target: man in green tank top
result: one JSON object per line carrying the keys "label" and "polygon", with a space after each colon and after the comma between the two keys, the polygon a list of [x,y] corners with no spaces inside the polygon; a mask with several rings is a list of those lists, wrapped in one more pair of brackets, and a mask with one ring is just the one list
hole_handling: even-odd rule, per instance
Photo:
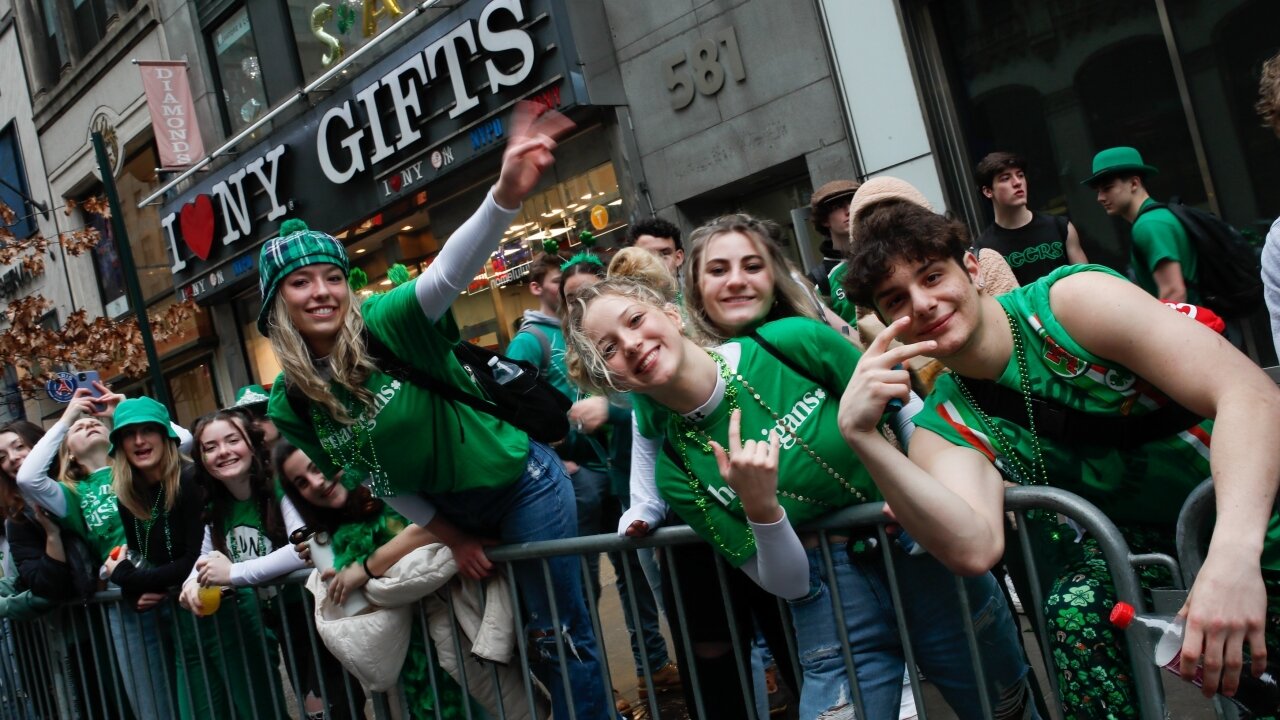
{"label": "man in green tank top", "polygon": [[[1097,266],[1065,267],[1026,287],[996,298],[984,292],[963,225],[916,206],[887,203],[859,217],[845,286],[854,302],[874,308],[889,325],[863,356],[842,400],[839,425],[847,441],[862,458],[901,525],[952,570],[966,574],[987,570],[1001,560],[1004,546],[1003,481],[1060,486],[1093,500],[1122,525],[1163,531],[1166,543],[1182,500],[1204,477],[1214,477],[1218,519],[1204,564],[1183,610],[1188,620],[1181,669],[1187,679],[1203,661],[1205,693],[1235,692],[1244,645],[1248,646],[1255,674],[1264,670],[1267,634],[1274,642],[1280,593],[1280,533],[1272,513],[1280,470],[1280,391],[1256,366],[1211,331],[1166,308],[1117,275]],[[1132,693],[1124,679],[1124,645],[1105,625],[1062,600],[1088,596],[1090,614],[1113,593],[1105,574],[1098,578],[1086,539],[1073,562],[1060,564],[1046,605],[1060,604],[1062,618],[1050,617],[1051,636],[1069,717],[1136,717]],[[1105,437],[1094,443],[1065,442],[1025,412],[992,413],[990,401],[977,401],[986,380],[1019,402],[1035,396],[1136,431],[1142,440],[1120,448]],[[923,352],[941,359],[952,371],[937,387],[916,422],[908,461],[874,431],[887,399],[907,396],[907,377],[893,367]],[[1140,431],[1159,422],[1171,429],[1147,440]],[[1132,543],[1159,542],[1150,534],[1126,532]],[[1083,650],[1084,658],[1056,641],[1069,638]],[[1175,404],[1187,409],[1182,416],[1160,409]],[[888,350],[895,337],[909,344]]]}

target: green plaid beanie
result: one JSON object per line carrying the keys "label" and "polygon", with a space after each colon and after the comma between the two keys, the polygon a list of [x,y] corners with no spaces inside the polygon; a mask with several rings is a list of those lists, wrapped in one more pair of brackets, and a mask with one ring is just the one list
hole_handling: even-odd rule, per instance
{"label": "green plaid beanie", "polygon": [[301,219],[287,219],[281,225],[279,236],[269,240],[261,248],[259,262],[260,286],[262,304],[257,321],[258,330],[264,337],[269,334],[269,322],[275,298],[280,282],[293,271],[313,264],[332,264],[337,266],[346,274],[349,270],[349,259],[342,243],[327,233],[311,230]]}

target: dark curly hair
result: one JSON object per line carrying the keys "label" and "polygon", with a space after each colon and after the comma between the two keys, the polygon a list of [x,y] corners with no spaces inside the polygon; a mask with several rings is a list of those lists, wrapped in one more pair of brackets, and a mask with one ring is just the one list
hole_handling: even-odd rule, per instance
{"label": "dark curly hair", "polygon": [[332,533],[344,524],[368,520],[383,512],[384,502],[373,496],[367,486],[359,485],[349,490],[346,503],[340,508],[336,509],[319,507],[306,500],[292,481],[284,472],[284,463],[296,452],[302,451],[281,436],[272,450],[272,464],[284,493],[291,501],[309,530]]}
{"label": "dark curly hair", "polygon": [[634,245],[637,239],[643,235],[651,235],[655,237],[672,239],[676,250],[683,250],[681,232],[676,225],[660,217],[654,216],[633,223],[628,229],[626,241],[627,245]]}
{"label": "dark curly hair", "polygon": [[282,547],[287,541],[283,518],[274,487],[274,479],[268,460],[263,432],[254,425],[250,414],[240,409],[224,409],[200,417],[192,426],[195,477],[208,499],[205,521],[211,526],[210,533],[214,548],[230,557],[229,549],[226,544],[227,522],[236,499],[223,483],[210,473],[206,464],[200,436],[208,426],[217,421],[228,422],[238,430],[242,439],[251,449],[252,455],[249,473],[250,498],[257,508],[264,525],[265,532],[275,548]]}
{"label": "dark curly hair", "polygon": [[844,290],[856,304],[865,307],[876,307],[874,300],[875,290],[890,276],[894,264],[903,260],[916,264],[940,258],[951,258],[961,266],[970,244],[967,230],[963,224],[907,201],[891,201],[877,204],[860,216],[854,227],[848,260],[848,270],[843,279]]}

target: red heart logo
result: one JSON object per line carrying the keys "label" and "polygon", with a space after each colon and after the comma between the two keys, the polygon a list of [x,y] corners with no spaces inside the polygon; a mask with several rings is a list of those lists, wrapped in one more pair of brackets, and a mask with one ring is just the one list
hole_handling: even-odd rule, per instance
{"label": "red heart logo", "polygon": [[214,232],[214,217],[212,204],[208,195],[201,194],[196,197],[194,202],[185,204],[180,211],[180,227],[184,241],[194,254],[202,260],[207,260],[209,256]]}
{"label": "red heart logo", "polygon": [[395,175],[391,177],[389,182],[392,190],[397,192],[401,189],[402,185],[402,179],[400,175]]}

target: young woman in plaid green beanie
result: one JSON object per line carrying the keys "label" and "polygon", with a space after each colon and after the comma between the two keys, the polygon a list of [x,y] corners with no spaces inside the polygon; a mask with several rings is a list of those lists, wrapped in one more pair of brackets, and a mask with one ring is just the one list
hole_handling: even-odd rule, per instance
{"label": "young woman in plaid green beanie", "polygon": [[[304,452],[328,476],[363,483],[409,520],[430,530],[452,548],[461,573],[480,578],[491,569],[478,536],[511,543],[576,536],[574,498],[569,479],[554,452],[508,423],[383,372],[367,350],[365,332],[377,339],[402,362],[475,394],[478,387],[451,353],[460,336],[448,311],[452,301],[465,290],[516,216],[521,204],[554,161],[555,138],[572,128],[572,123],[554,111],[539,114],[532,105],[522,104],[513,117],[499,177],[477,212],[452,235],[427,271],[384,294],[368,297],[360,307],[347,284],[348,258],[340,241],[290,220],[261,250],[259,269],[263,303],[258,322],[281,362],[282,373],[275,383],[267,414],[284,437]],[[602,681],[601,659],[585,604],[575,558],[549,559],[553,582],[544,586],[540,564],[518,563],[516,571],[536,671],[552,693],[556,717],[568,717],[570,702],[580,720],[614,717],[611,694]],[[287,393],[290,386],[307,398],[308,413],[295,413]],[[563,647],[570,689],[558,675]],[[552,590],[561,625],[552,627]]]}

